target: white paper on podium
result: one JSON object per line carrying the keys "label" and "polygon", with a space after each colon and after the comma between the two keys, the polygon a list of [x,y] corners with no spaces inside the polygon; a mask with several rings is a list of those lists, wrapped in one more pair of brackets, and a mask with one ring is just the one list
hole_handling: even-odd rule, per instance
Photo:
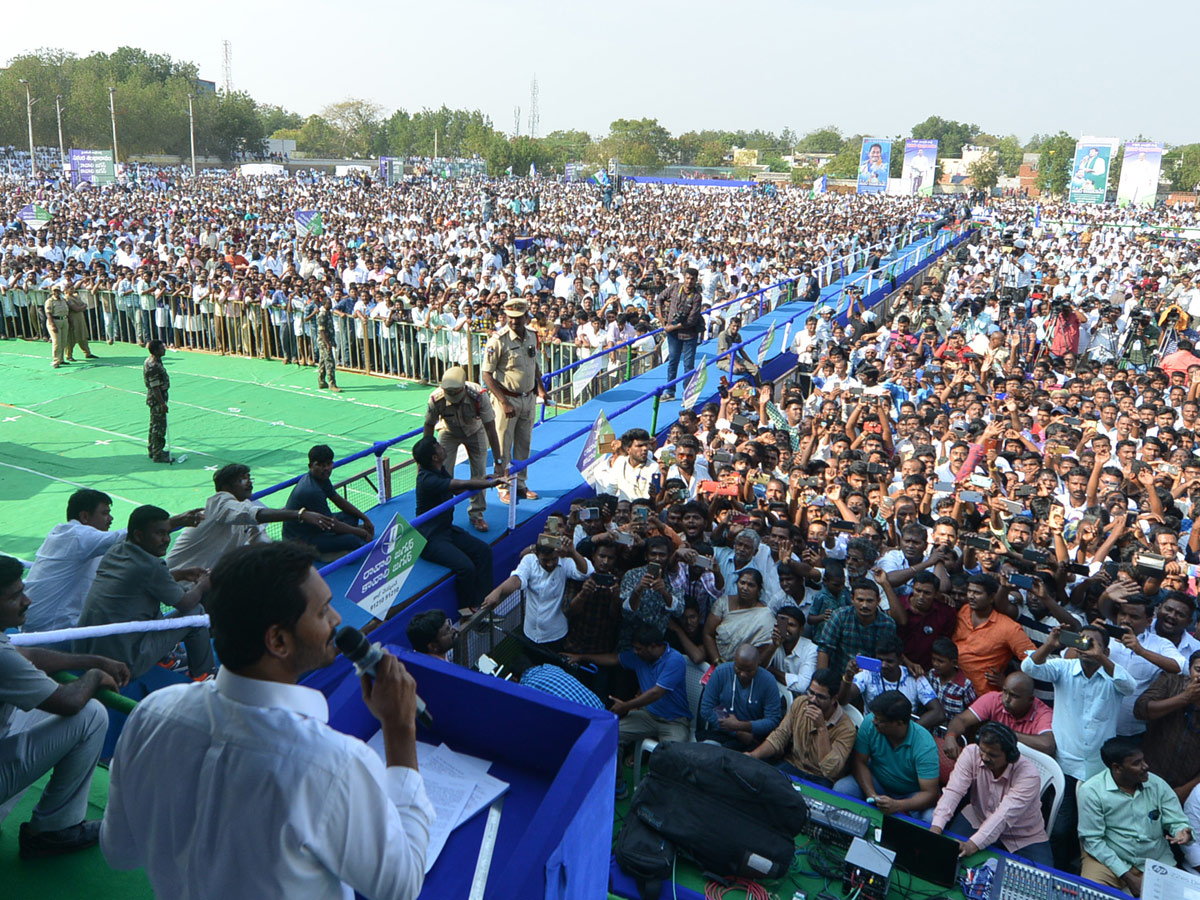
{"label": "white paper on podium", "polygon": [[[450,835],[453,831],[508,790],[509,784],[488,774],[491,763],[483,759],[454,751],[444,744],[439,746],[418,741],[416,748],[419,767],[429,799],[436,813],[435,821],[431,825],[425,872],[431,870]],[[382,731],[378,731],[367,743],[386,763]]]}

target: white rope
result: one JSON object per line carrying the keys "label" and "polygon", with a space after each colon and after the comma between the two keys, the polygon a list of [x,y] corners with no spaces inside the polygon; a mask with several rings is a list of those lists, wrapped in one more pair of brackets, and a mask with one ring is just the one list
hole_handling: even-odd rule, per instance
{"label": "white rope", "polygon": [[31,633],[22,633],[10,635],[11,643],[15,645],[35,645],[81,639],[99,638],[117,634],[163,631],[180,628],[209,627],[209,615],[202,615],[105,624]]}

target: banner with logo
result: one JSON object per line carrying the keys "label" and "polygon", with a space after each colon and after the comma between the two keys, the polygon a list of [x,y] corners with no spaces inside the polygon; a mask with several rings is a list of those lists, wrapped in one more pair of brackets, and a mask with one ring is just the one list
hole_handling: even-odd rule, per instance
{"label": "banner with logo", "polygon": [[826,193],[828,189],[828,175],[820,175],[813,183],[812,192],[813,196]]}
{"label": "banner with logo", "polygon": [[52,214],[43,207],[37,204],[30,204],[22,208],[18,213],[18,217],[23,224],[32,231],[37,231],[49,224],[52,218]]}
{"label": "banner with logo", "polygon": [[609,452],[615,434],[602,409],[586,439],[577,463],[577,468],[586,482],[593,483],[593,478],[596,467]]}
{"label": "banner with logo", "polygon": [[905,145],[903,167],[900,181],[903,187],[902,194],[929,196],[933,191],[938,144],[938,140],[907,139]]}
{"label": "banner with logo", "polygon": [[306,211],[300,210],[295,213],[295,224],[297,235],[301,237],[312,236],[321,236],[324,232],[322,214],[318,211]]}
{"label": "banner with logo", "polygon": [[68,163],[70,171],[70,184],[73,189],[81,184],[89,184],[99,186],[116,183],[116,168],[112,151],[108,150],[87,150],[71,148],[68,155]]}
{"label": "banner with logo", "polygon": [[697,373],[686,383],[681,402],[681,409],[692,409],[696,404],[707,381],[707,357],[701,357]]}
{"label": "banner with logo", "polygon": [[426,543],[425,538],[402,517],[395,515],[368,554],[346,593],[346,598],[377,618],[382,619],[395,601]]}
{"label": "banner with logo", "polygon": [[609,358],[601,355],[586,361],[576,367],[572,374],[571,390],[573,399],[577,401],[594,379],[602,370]]}
{"label": "banner with logo", "polygon": [[1126,142],[1117,195],[1117,205],[1149,206],[1154,204],[1156,199],[1164,145],[1158,142]]}
{"label": "banner with logo", "polygon": [[1071,177],[1069,183],[1069,203],[1104,203],[1110,167],[1118,142],[1117,138],[1105,138],[1085,137],[1078,142],[1071,170]]}
{"label": "banner with logo", "polygon": [[856,192],[860,194],[867,193],[883,193],[887,190],[890,166],[891,142],[885,139],[864,138],[862,142]]}
{"label": "banner with logo", "polygon": [[772,321],[767,332],[758,349],[757,357],[759,366],[763,365],[770,353],[774,340],[776,325]]}

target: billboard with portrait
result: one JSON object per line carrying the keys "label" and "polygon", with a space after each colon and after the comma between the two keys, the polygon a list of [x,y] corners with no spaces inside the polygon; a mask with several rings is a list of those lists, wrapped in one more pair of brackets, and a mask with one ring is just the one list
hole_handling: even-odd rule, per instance
{"label": "billboard with portrait", "polygon": [[1069,185],[1069,201],[1073,203],[1104,203],[1111,161],[1118,140],[1103,138],[1083,138],[1078,142],[1071,170]]}
{"label": "billboard with portrait", "polygon": [[901,182],[903,186],[902,194],[930,196],[933,191],[938,144],[938,140],[907,139],[905,145]]}
{"label": "billboard with portrait", "polygon": [[884,139],[864,138],[862,143],[856,193],[883,193],[887,191],[890,165],[891,142]]}
{"label": "billboard with portrait", "polygon": [[1156,199],[1164,145],[1156,142],[1126,142],[1117,195],[1118,205],[1152,206]]}

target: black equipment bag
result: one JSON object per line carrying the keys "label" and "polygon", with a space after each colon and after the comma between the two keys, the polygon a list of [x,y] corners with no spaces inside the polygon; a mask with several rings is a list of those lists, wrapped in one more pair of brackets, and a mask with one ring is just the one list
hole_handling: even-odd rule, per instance
{"label": "black equipment bag", "polygon": [[636,818],[676,845],[677,849],[696,861],[704,871],[723,876],[776,879],[788,871],[794,858],[795,840],[808,819],[808,806],[789,778],[770,765],[733,750],[711,744],[668,742],[660,745],[650,758],[649,772],[634,794],[626,824]]}
{"label": "black equipment bag", "polygon": [[628,815],[616,840],[615,849],[615,858],[622,871],[634,878],[637,884],[642,900],[659,900],[662,882],[671,876],[676,850],[673,844],[634,815]]}

